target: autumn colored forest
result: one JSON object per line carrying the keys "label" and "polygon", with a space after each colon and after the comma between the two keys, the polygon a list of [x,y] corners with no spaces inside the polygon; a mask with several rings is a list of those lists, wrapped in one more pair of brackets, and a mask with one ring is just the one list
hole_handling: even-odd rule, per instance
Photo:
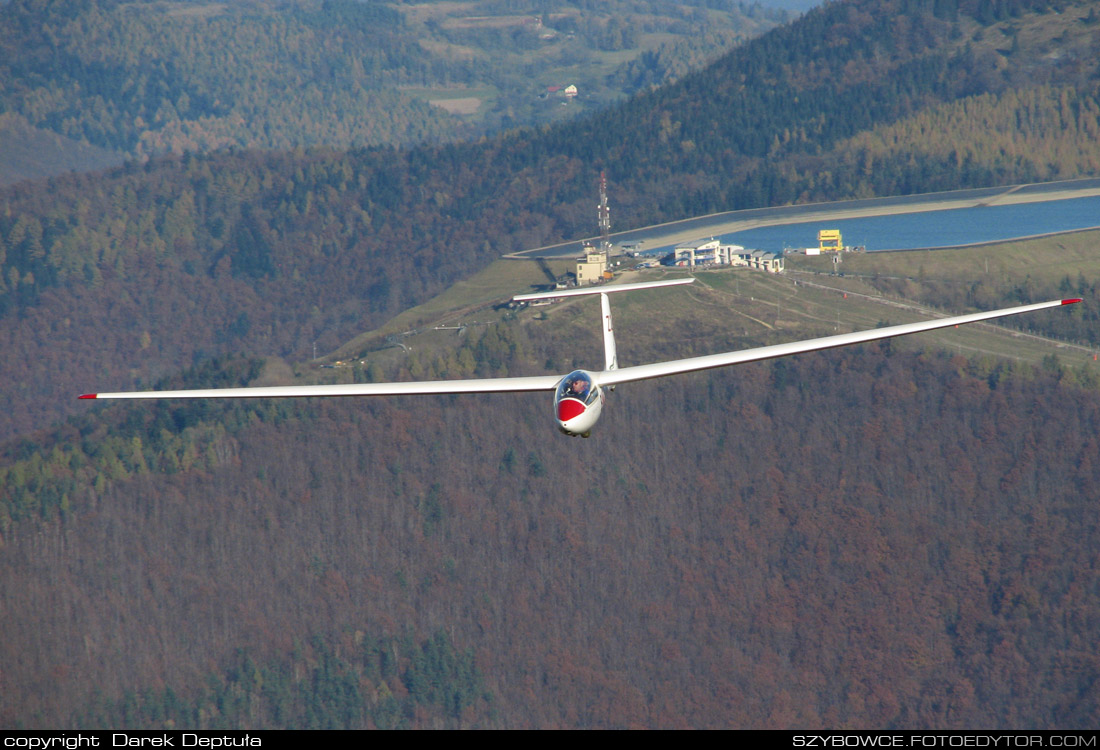
{"label": "autumn colored forest", "polygon": [[[959,358],[863,348],[620,390],[591,442],[566,440],[549,425],[549,403],[520,396],[388,401],[125,407],[100,410],[37,440],[46,474],[73,487],[63,510],[31,511],[4,536],[5,678],[21,686],[5,700],[5,725],[174,726],[763,727],[1091,727],[1100,719],[1095,691],[1098,536],[1093,489],[1100,464],[1100,392],[1058,381],[1057,375],[982,368]],[[414,666],[433,644],[448,700],[434,703],[418,685]],[[104,453],[117,454],[99,486],[90,479]],[[545,349],[516,330],[518,351]]]}
{"label": "autumn colored forest", "polygon": [[[520,396],[290,402],[92,405],[73,399],[84,390],[244,384],[278,376],[278,358],[294,363],[333,349],[484,268],[501,253],[593,233],[593,183],[602,168],[612,182],[617,230],[717,210],[1093,175],[1100,169],[1097,10],[1085,0],[844,0],[819,7],[670,85],[647,91],[592,118],[445,145],[192,152],[0,189],[0,618],[0,725],[15,727],[1094,727],[1100,722],[1096,494],[1100,392],[1094,377],[1050,362],[1039,368],[883,344],[618,389],[592,440],[567,440],[551,428],[547,400]],[[430,366],[440,377],[538,373],[575,364],[577,341],[568,328],[506,315]],[[1045,286],[926,286],[919,293],[935,303],[978,308],[1046,294]],[[1090,340],[1090,313],[1042,324],[1053,337]],[[645,355],[672,356],[708,341],[643,340]],[[1092,292],[1096,279],[1066,278],[1071,288]]]}

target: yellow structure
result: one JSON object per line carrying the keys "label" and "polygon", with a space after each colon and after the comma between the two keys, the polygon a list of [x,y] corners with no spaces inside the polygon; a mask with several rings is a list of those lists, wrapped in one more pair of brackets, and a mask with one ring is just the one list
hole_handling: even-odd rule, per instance
{"label": "yellow structure", "polygon": [[820,230],[818,234],[819,247],[822,252],[842,252],[843,246],[840,230]]}

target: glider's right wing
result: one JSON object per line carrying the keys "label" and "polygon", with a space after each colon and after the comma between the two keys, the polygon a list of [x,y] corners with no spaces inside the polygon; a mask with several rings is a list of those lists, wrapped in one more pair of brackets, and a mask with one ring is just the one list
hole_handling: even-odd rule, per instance
{"label": "glider's right wing", "polygon": [[604,386],[781,357],[922,332],[1077,303],[1081,299],[1067,299],[1033,304],[978,313],[880,328],[745,350],[623,368],[598,374],[599,385]]}

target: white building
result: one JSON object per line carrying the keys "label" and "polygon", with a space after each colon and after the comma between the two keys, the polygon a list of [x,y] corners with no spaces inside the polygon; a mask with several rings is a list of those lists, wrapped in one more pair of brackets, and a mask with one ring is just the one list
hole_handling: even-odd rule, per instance
{"label": "white building", "polygon": [[785,267],[785,260],[783,255],[761,250],[755,250],[753,251],[743,252],[740,257],[743,265],[756,269],[772,273],[780,273],[784,271]]}
{"label": "white building", "polygon": [[677,245],[674,250],[672,264],[678,266],[693,267],[703,265],[734,265],[739,254],[744,252],[744,248],[737,245],[723,245],[720,240],[712,238],[707,240],[699,240],[694,242]]}

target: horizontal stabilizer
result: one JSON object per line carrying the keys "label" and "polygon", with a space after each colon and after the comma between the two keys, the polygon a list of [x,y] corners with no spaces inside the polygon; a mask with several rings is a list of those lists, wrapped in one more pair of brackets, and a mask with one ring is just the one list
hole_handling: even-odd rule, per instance
{"label": "horizontal stabilizer", "polygon": [[552,292],[517,295],[513,297],[513,301],[525,301],[541,299],[552,299],[575,296],[612,293],[694,283],[694,277],[658,281],[616,285],[597,285],[589,287],[560,290]]}

